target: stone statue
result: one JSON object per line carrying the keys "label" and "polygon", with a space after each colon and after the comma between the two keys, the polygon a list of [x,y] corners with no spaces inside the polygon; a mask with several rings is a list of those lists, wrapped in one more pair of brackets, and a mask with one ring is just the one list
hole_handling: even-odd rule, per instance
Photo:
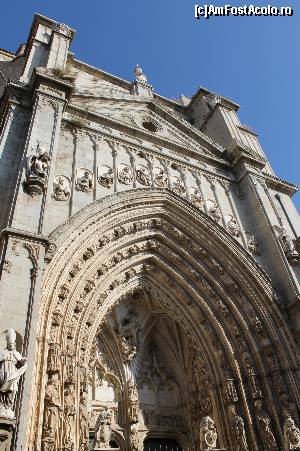
{"label": "stone statue", "polygon": [[87,403],[87,395],[85,391],[83,391],[80,397],[79,413],[80,427],[80,446],[86,446],[88,437],[89,419]]}
{"label": "stone statue", "polygon": [[274,226],[275,230],[277,230],[285,253],[287,258],[291,264],[294,264],[299,262],[300,257],[295,245],[296,240],[291,237],[288,233],[284,227],[282,227]]}
{"label": "stone statue", "polygon": [[254,235],[247,232],[247,241],[248,249],[252,254],[256,255],[260,255],[260,250],[259,245],[257,239]]}
{"label": "stone statue", "polygon": [[255,400],[256,413],[257,423],[261,438],[261,442],[263,446],[264,451],[277,451],[278,449],[274,435],[271,428],[271,420],[267,412],[263,410],[262,405],[262,400]]}
{"label": "stone statue", "polygon": [[143,84],[147,84],[148,82],[147,78],[143,73],[142,68],[137,64],[134,71],[136,79],[136,81]]}
{"label": "stone statue", "polygon": [[69,445],[73,443],[74,437],[74,422],[76,410],[75,405],[74,386],[71,384],[66,388],[64,400],[64,427],[65,425],[64,434],[64,444]]}
{"label": "stone statue", "polygon": [[220,221],[221,217],[220,209],[219,208],[215,201],[210,201],[210,205],[208,208],[208,213],[216,222]]}
{"label": "stone statue", "polygon": [[100,414],[97,420],[95,427],[95,434],[94,447],[106,448],[110,447],[109,443],[111,436],[111,427],[113,415],[113,413],[112,409],[111,409],[106,406],[102,412]]}
{"label": "stone statue", "polygon": [[229,232],[232,236],[238,237],[240,236],[240,232],[238,226],[236,218],[235,218],[232,216],[230,216],[227,222],[227,228]]}
{"label": "stone statue", "polygon": [[40,144],[38,143],[36,148],[32,154],[28,156],[26,166],[26,178],[24,184],[28,193],[32,196],[38,195],[42,193],[45,185],[48,169],[50,158],[46,150],[40,147]]}
{"label": "stone statue", "polygon": [[130,427],[130,440],[131,448],[129,448],[133,451],[140,451],[140,446],[139,428],[138,423],[132,423]]}
{"label": "stone statue", "polygon": [[120,340],[120,345],[123,358],[123,360],[128,362],[132,360],[135,357],[136,353],[136,346],[132,345],[130,345],[127,341],[125,337],[121,337]]}
{"label": "stone statue", "polygon": [[63,411],[61,404],[59,394],[59,386],[58,375],[54,374],[49,380],[45,391],[44,402],[44,414],[43,437],[43,442],[55,442],[56,438],[57,431],[59,419],[59,413]]}
{"label": "stone statue", "polygon": [[137,423],[139,419],[139,411],[138,394],[136,386],[133,380],[131,379],[130,379],[127,384],[127,388],[128,408],[128,417],[130,422],[133,423]]}
{"label": "stone statue", "polygon": [[230,405],[229,408],[230,421],[231,427],[233,446],[233,450],[236,451],[249,451],[245,431],[244,421],[243,421],[242,417],[237,414],[235,405]]}
{"label": "stone statue", "polygon": [[201,449],[206,450],[214,449],[216,448],[217,438],[217,434],[215,424],[212,418],[208,416],[206,416],[201,420],[200,427],[200,445]]}
{"label": "stone statue", "polygon": [[26,369],[26,358],[22,357],[20,353],[16,351],[15,347],[16,337],[16,332],[12,329],[8,329],[6,336],[7,345],[5,349],[0,350],[0,416],[11,419],[16,418],[13,410],[15,398],[18,390],[18,383],[20,378],[24,373]]}
{"label": "stone statue", "polygon": [[189,198],[191,203],[199,208],[203,208],[204,202],[203,196],[202,195],[199,189],[192,187],[190,188],[189,189]]}
{"label": "stone statue", "polygon": [[285,420],[284,427],[284,451],[288,451],[298,449],[300,448],[300,432],[299,428],[295,426],[295,422],[291,416],[287,416]]}

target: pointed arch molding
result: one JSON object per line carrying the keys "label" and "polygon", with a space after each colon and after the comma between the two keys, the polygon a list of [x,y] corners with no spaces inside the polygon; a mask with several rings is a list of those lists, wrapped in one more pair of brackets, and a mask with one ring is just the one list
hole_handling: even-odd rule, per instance
{"label": "pointed arch molding", "polygon": [[[78,394],[86,376],[90,353],[94,338],[107,314],[130,293],[140,290],[150,291],[169,315],[181,325],[206,363],[212,386],[217,387],[221,398],[218,410],[223,413],[227,403],[238,402],[240,411],[248,425],[248,439],[252,444],[251,449],[259,449],[251,415],[252,404],[257,397],[278,399],[269,406],[279,435],[282,421],[279,400],[280,393],[289,392],[298,395],[296,350],[288,330],[281,308],[276,299],[269,279],[247,251],[220,226],[204,213],[169,190],[142,189],[123,192],[93,203],[71,217],[50,235],[52,258],[47,265],[44,276],[38,333],[36,367],[29,441],[29,448],[39,445],[42,437],[43,403],[49,365],[56,366],[55,370],[61,383],[68,377],[74,378]],[[236,384],[237,399],[231,399],[227,384]],[[224,429],[223,434],[230,443],[229,431]]]}

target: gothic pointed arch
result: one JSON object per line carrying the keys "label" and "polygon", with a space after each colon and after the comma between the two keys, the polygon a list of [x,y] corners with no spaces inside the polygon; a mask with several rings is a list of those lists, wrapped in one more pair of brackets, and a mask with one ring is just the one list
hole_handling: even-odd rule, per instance
{"label": "gothic pointed arch", "polygon": [[[111,388],[110,420],[105,423],[102,410],[94,410],[103,416],[94,418],[104,436],[106,431],[122,450],[132,449],[140,450],[145,437],[154,437],[162,431],[183,446],[199,447],[201,419],[208,416],[214,420],[218,434],[218,444],[220,448],[261,450],[263,438],[257,420],[257,400],[261,401],[271,420],[270,431],[279,447],[282,442],[282,401],[296,406],[299,394],[296,379],[297,353],[285,321],[283,309],[276,297],[269,278],[246,250],[219,224],[184,199],[168,190],[134,189],[94,202],[70,218],[52,233],[48,264],[44,276],[38,336],[35,378],[33,386],[31,427],[28,433],[28,448],[50,450],[53,443],[59,448],[69,443],[71,437],[76,449],[85,449],[91,415],[88,410],[89,391],[98,370],[101,380]],[[178,393],[178,403],[168,410],[163,402],[160,422],[142,409],[143,387],[155,392],[160,400],[167,399],[168,390]],[[148,359],[151,363],[152,375],[141,371]],[[49,405],[56,401],[58,414],[55,418],[49,410]],[[76,407],[74,415],[68,415],[68,403],[74,402]],[[163,384],[166,390],[159,392],[158,384]],[[176,421],[172,408],[180,412]],[[292,392],[296,398],[287,399]],[[241,439],[244,447],[238,448]]]}

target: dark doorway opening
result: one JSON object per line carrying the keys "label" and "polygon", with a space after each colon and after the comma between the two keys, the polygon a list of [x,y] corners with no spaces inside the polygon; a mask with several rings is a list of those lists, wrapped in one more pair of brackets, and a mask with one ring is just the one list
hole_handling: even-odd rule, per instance
{"label": "dark doorway opening", "polygon": [[155,438],[149,438],[151,439],[146,439],[144,442],[144,451],[182,451],[182,447],[179,445],[177,441],[173,439]]}

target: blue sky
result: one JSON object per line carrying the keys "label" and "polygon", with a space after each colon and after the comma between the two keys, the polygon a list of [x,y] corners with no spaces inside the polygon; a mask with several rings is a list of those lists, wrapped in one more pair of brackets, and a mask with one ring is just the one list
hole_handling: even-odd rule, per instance
{"label": "blue sky", "polygon": [[[14,52],[20,43],[26,41],[34,11],[70,25],[78,31],[71,49],[78,59],[129,80],[133,79],[133,69],[136,63],[140,64],[157,93],[174,99],[181,94],[191,96],[200,85],[230,98],[241,105],[240,116],[242,122],[259,134],[260,141],[272,164],[277,176],[300,185],[298,131],[300,127],[299,107],[300,101],[300,62],[299,53],[300,31],[300,3],[296,0],[269,1],[253,0],[248,1],[260,6],[270,3],[274,6],[291,6],[294,10],[294,17],[226,17],[212,18],[207,20],[194,20],[194,4],[201,1],[179,0],[129,0],[125,1],[97,0],[74,1],[66,0],[29,0],[16,2],[12,0],[1,5],[0,47]],[[238,6],[245,5],[244,0],[227,1],[211,0],[217,7],[227,3]],[[294,196],[295,205],[300,209],[300,193]]]}

